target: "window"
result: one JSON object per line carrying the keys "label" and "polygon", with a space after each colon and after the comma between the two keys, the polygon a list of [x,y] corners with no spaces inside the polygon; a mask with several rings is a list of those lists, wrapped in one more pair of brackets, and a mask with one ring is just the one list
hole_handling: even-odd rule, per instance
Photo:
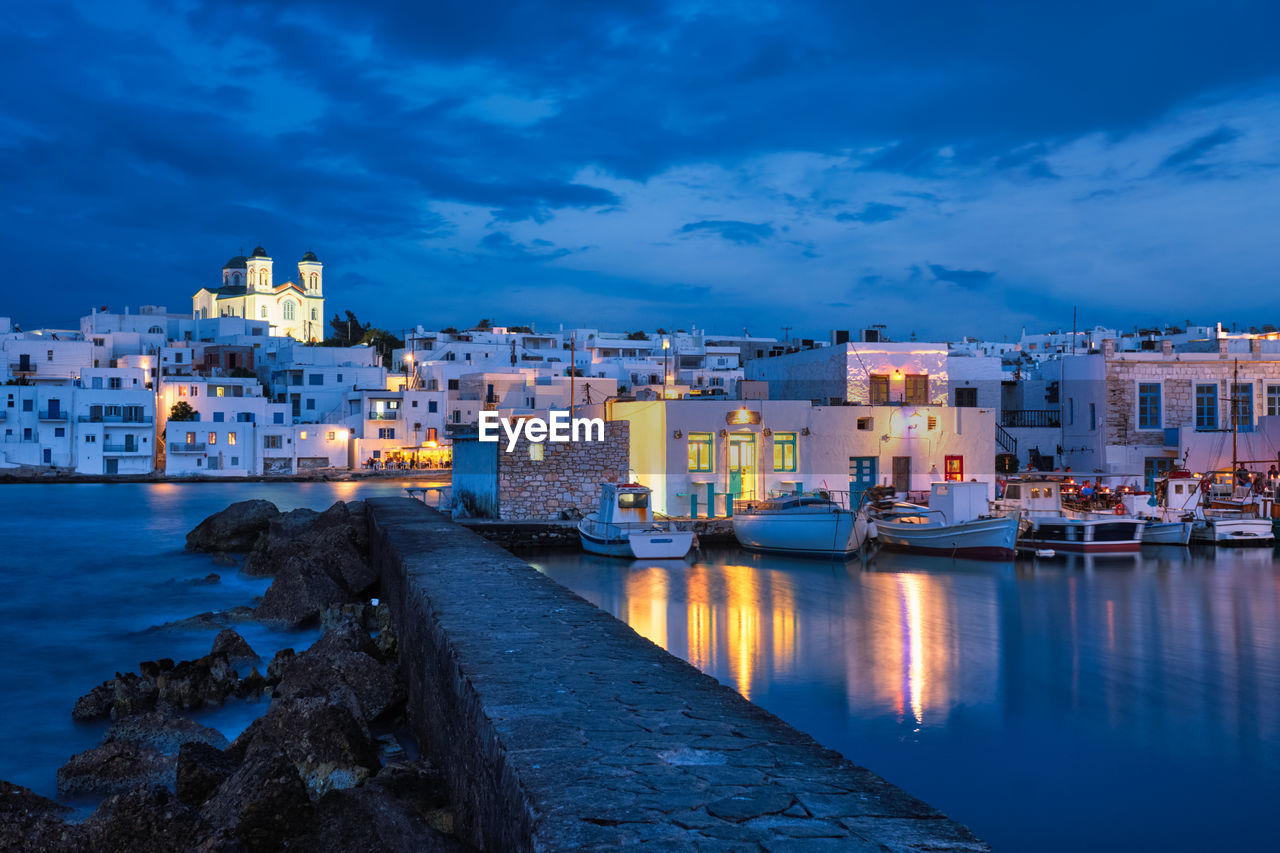
{"label": "window", "polygon": [[54,432],[55,437],[65,437],[65,428],[57,427]]}
{"label": "window", "polygon": [[1218,429],[1218,415],[1217,411],[1218,395],[1218,386],[1214,384],[1196,384],[1195,389],[1195,429],[1201,431],[1214,430]]}
{"label": "window", "polygon": [[326,431],[326,441],[334,441],[336,437],[336,431]]}
{"label": "window", "polygon": [[714,436],[710,433],[690,433],[688,439],[688,471],[693,472],[710,472],[714,470],[712,461]]}
{"label": "window", "polygon": [[310,310],[310,317],[312,321],[318,320],[317,309],[313,307]]}
{"label": "window", "polygon": [[419,401],[415,399],[415,400],[412,401],[412,407],[418,407],[419,405]]}
{"label": "window", "polygon": [[89,444],[90,443],[96,443],[97,439],[97,436],[93,434],[85,435],[85,443]]}
{"label": "window", "polygon": [[927,431],[932,431],[937,429],[937,417],[933,415],[928,415],[926,421],[926,427]]}
{"label": "window", "polygon": [[378,437],[381,439],[395,439],[395,428],[387,427],[379,428],[379,433]]}
{"label": "window", "polygon": [[773,471],[778,472],[797,472],[797,467],[796,453],[797,449],[797,434],[793,432],[776,432],[773,436]]}
{"label": "window", "polygon": [[528,444],[529,452],[529,459],[532,461],[542,461],[544,458],[544,443],[540,442],[532,442]]}
{"label": "window", "polygon": [[195,397],[199,396],[199,386],[192,386],[190,390],[190,396]]}
{"label": "window", "polygon": [[279,435],[266,435],[264,438],[264,449],[281,449],[283,445],[282,442],[282,437]]}
{"label": "window", "polygon": [[1253,388],[1251,383],[1232,383],[1232,410],[1234,417],[1235,426],[1241,430],[1247,431],[1252,429],[1253,421]]}
{"label": "window", "polygon": [[310,410],[314,410],[316,407],[316,402],[314,398],[308,398],[306,401],[306,409]]}
{"label": "window", "polygon": [[1267,412],[1267,416],[1280,416],[1280,385],[1274,385],[1268,384],[1266,388]]}
{"label": "window", "polygon": [[280,412],[273,412],[273,424],[284,424],[284,413]]}
{"label": "window", "polygon": [[919,405],[925,405],[929,404],[928,383],[928,375],[906,374],[905,379],[905,403]]}
{"label": "window", "polygon": [[317,386],[323,385],[323,374],[308,374],[308,382],[310,385]]}
{"label": "window", "polygon": [[1091,402],[1089,405],[1089,430],[1096,430],[1096,404]]}
{"label": "window", "polygon": [[224,421],[225,414],[222,412],[213,412],[213,421],[219,423]]}
{"label": "window", "polygon": [[308,432],[304,430],[300,432],[300,437],[302,440],[306,440],[308,436]]}
{"label": "window", "polygon": [[53,362],[53,350],[48,350],[47,353],[47,361],[51,362],[52,360]]}
{"label": "window", "polygon": [[28,427],[24,428],[23,437],[23,441],[29,441],[33,440],[33,435],[32,428]]}
{"label": "window", "polygon": [[861,417],[857,419],[856,429],[862,431],[869,431],[874,429],[874,419],[871,417]]}
{"label": "window", "polygon": [[959,407],[977,407],[977,389],[965,387],[955,389],[954,399],[954,406]]}
{"label": "window", "polygon": [[207,435],[207,443],[210,445],[215,445],[217,440],[217,434],[214,432],[209,432]]}
{"label": "window", "polygon": [[[225,386],[215,386],[215,395],[220,398],[224,396],[225,392]],[[193,386],[193,396],[195,396],[194,390]]]}
{"label": "window", "polygon": [[1161,429],[1161,387],[1159,383],[1138,383],[1138,429]]}
{"label": "window", "polygon": [[437,401],[428,401],[428,405],[427,407],[429,413],[436,413],[438,408]]}
{"label": "window", "polygon": [[449,379],[447,382],[447,390],[459,390],[459,379]]}
{"label": "window", "polygon": [[293,321],[295,318],[295,303],[289,300],[286,300],[283,305],[283,318],[287,321]]}
{"label": "window", "polygon": [[955,455],[947,455],[944,459],[944,478],[948,481],[964,481],[964,473],[963,456]]}
{"label": "window", "polygon": [[437,441],[437,429],[433,427],[426,428],[426,440],[429,442],[433,442]]}
{"label": "window", "polygon": [[266,319],[268,315],[267,308],[265,305],[260,308],[260,318]]}
{"label": "window", "polygon": [[185,443],[190,445],[196,443],[196,432],[187,432],[185,435]]}
{"label": "window", "polygon": [[237,444],[237,434],[234,432],[229,432],[227,436],[227,444],[233,446]]}
{"label": "window", "polygon": [[33,411],[33,400],[29,398],[23,400],[22,410],[26,412]]}
{"label": "window", "polygon": [[887,404],[889,400],[889,379],[888,375],[873,375],[870,376],[869,395],[870,405],[880,405]]}
{"label": "window", "polygon": [[240,462],[239,457],[233,455],[230,459],[230,464],[233,466],[239,466]]}

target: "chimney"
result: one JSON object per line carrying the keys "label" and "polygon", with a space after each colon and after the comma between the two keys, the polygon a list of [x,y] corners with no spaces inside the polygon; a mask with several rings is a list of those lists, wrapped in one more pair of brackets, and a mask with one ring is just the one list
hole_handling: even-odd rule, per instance
{"label": "chimney", "polygon": [[1220,359],[1224,360],[1228,358],[1228,339],[1219,337],[1218,342],[1218,350]]}
{"label": "chimney", "polygon": [[1103,358],[1109,359],[1113,358],[1115,354],[1115,339],[1104,339],[1101,343]]}
{"label": "chimney", "polygon": [[1161,347],[1162,355],[1167,356],[1171,355],[1173,352],[1173,345],[1171,341],[1167,340],[1162,340]]}

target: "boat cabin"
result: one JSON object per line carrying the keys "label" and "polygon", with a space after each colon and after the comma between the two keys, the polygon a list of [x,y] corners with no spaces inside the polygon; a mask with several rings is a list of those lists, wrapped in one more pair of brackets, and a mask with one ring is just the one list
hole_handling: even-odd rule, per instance
{"label": "boat cabin", "polygon": [[1185,471],[1172,471],[1169,475],[1155,482],[1155,498],[1157,505],[1178,512],[1192,512],[1200,504],[1202,491],[1202,480]]}
{"label": "boat cabin", "polygon": [[1016,509],[1028,512],[1046,512],[1057,514],[1061,509],[1060,483],[1055,480],[1034,478],[1034,479],[1011,480],[1007,482],[1000,504],[1007,509]]}
{"label": "boat cabin", "polygon": [[649,487],[634,483],[625,483],[621,484],[603,483],[602,487],[597,521],[606,524],[615,524],[648,523],[652,521],[652,512]]}
{"label": "boat cabin", "polygon": [[929,508],[941,512],[945,524],[951,525],[974,520],[989,515],[989,501],[988,484],[981,482],[953,482],[936,482],[931,485]]}

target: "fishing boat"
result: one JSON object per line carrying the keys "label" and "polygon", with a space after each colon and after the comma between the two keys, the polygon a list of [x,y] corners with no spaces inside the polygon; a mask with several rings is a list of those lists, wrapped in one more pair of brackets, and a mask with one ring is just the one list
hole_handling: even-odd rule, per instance
{"label": "fishing boat", "polygon": [[1146,519],[1147,523],[1143,530],[1143,543],[1150,545],[1170,545],[1185,546],[1190,541],[1199,501],[1200,480],[1188,471],[1176,469],[1155,480],[1153,493],[1140,492],[1124,496],[1124,503],[1132,515]]}
{"label": "fishing boat", "polygon": [[867,538],[867,513],[845,508],[832,499],[829,492],[812,494],[792,494],[772,499],[735,503],[732,525],[735,537],[743,547],[754,550],[823,556],[843,556],[856,552]]}
{"label": "fishing boat", "polygon": [[1004,516],[1017,515],[1019,519],[1018,549],[1031,551],[1051,549],[1057,552],[1078,552],[1112,554],[1134,553],[1140,550],[1145,519],[1131,517],[1121,506],[1119,512],[1108,513],[1065,507],[1062,501],[1063,482],[1068,476],[1064,473],[1042,473],[1010,478],[1005,487],[1003,496],[992,503],[993,513]]}
{"label": "fishing boat", "polygon": [[877,540],[885,549],[928,554],[942,554],[961,557],[1006,560],[1014,558],[1019,519],[1015,513],[998,517],[989,513],[988,484],[976,482],[932,483],[928,506],[895,503],[880,513],[872,509]]}
{"label": "fishing boat", "polygon": [[1211,472],[1198,479],[1196,495],[1199,499],[1191,534],[1192,541],[1216,545],[1247,545],[1268,546],[1276,542],[1271,515],[1273,502],[1270,496],[1256,496],[1249,484],[1238,484],[1237,467],[1231,471]]}
{"label": "fishing boat", "polygon": [[577,526],[583,548],[589,553],[632,559],[681,559],[691,550],[695,533],[691,530],[680,530],[675,522],[653,520],[650,488],[634,483],[604,483],[601,488],[599,510],[585,516]]}

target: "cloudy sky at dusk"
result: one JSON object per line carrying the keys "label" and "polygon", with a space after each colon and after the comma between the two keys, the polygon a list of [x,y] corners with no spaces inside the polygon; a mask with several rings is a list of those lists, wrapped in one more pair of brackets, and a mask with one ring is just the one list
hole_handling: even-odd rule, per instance
{"label": "cloudy sky at dusk", "polygon": [[71,324],[92,306],[156,303],[187,311],[195,288],[216,282],[225,259],[260,242],[285,266],[310,248],[326,263],[328,311],[349,307],[380,325],[557,322],[624,328],[700,326],[778,336],[784,323],[805,334],[882,322],[899,336],[1015,335],[1020,325],[1069,326],[1075,304],[1083,325],[1170,322],[1280,322],[1280,50],[1280,6],[1272,2],[1031,3],[649,2],[408,3],[391,0],[174,3],[114,0],[10,6],[0,14],[3,240],[8,270],[0,311],[28,327]]}

